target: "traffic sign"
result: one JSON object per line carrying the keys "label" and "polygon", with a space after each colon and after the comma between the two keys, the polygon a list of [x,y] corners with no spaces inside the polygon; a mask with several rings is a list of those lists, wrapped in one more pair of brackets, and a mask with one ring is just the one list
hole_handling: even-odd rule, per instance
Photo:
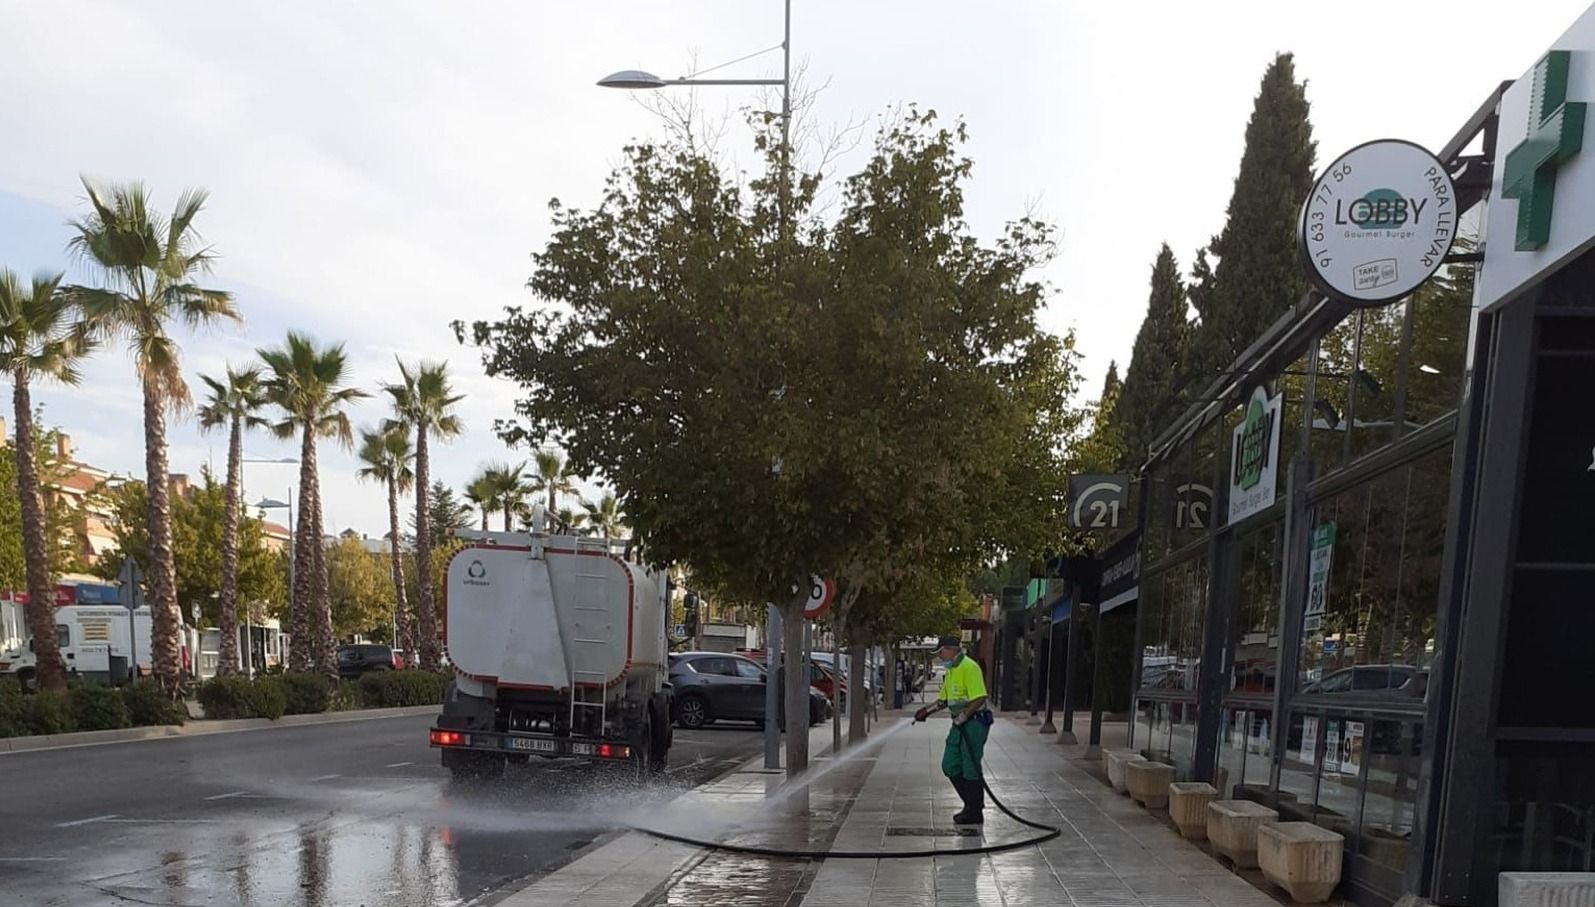
{"label": "traffic sign", "polygon": [[811,578],[811,589],[808,600],[803,609],[804,618],[810,620],[817,620],[824,616],[829,610],[835,596],[836,587],[834,582],[814,574]]}

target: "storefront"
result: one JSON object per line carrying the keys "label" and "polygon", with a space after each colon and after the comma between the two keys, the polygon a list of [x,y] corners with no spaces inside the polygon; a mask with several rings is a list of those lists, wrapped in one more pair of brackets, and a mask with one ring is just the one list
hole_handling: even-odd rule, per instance
{"label": "storefront", "polygon": [[[1344,896],[1378,905],[1412,892],[1442,904],[1492,904],[1499,871],[1595,870],[1595,659],[1595,367],[1595,145],[1582,157],[1583,101],[1595,101],[1595,15],[1592,9],[1529,74],[1494,93],[1437,156],[1447,174],[1456,241],[1428,282],[1390,301],[1309,294],[1276,324],[1155,443],[1145,470],[1133,747],[1175,765],[1181,778],[1215,781],[1224,795],[1264,801],[1288,819],[1315,822],[1345,836]],[[1384,282],[1388,275],[1366,271],[1368,287]]]}

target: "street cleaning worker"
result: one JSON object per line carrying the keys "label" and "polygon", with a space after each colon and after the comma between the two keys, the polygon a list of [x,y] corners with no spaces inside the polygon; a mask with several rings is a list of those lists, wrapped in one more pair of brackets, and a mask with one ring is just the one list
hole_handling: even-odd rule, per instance
{"label": "street cleaning worker", "polygon": [[941,768],[963,800],[965,809],[953,817],[956,825],[979,825],[983,823],[984,785],[981,767],[984,746],[994,719],[987,705],[987,690],[980,665],[962,652],[960,637],[944,636],[939,641],[938,655],[946,670],[935,705],[918,709],[914,717],[916,722],[924,722],[931,714],[950,708],[953,713],[952,724],[945,741]]}

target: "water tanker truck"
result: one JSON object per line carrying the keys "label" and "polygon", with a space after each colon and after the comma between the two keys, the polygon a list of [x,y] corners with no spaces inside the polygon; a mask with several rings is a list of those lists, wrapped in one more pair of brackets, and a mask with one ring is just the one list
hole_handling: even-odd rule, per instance
{"label": "water tanker truck", "polygon": [[665,574],[625,558],[610,540],[549,534],[460,531],[455,535],[467,543],[450,560],[444,582],[442,617],[445,651],[455,673],[440,714],[428,735],[454,777],[498,777],[507,762],[526,762],[532,757],[585,759],[626,763],[639,774],[663,770],[672,738],[667,636],[668,596]]}

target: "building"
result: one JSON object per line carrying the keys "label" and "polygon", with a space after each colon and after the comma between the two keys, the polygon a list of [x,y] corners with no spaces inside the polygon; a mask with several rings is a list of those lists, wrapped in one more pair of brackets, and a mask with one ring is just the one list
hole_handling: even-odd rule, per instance
{"label": "building", "polygon": [[1584,104],[1595,101],[1595,12],[1592,8],[1521,78],[1502,84],[1436,155],[1454,184],[1459,241],[1434,279],[1399,300],[1356,308],[1312,292],[1266,332],[1155,443],[1139,478],[1140,531],[1133,748],[1176,766],[1180,778],[1214,781],[1225,795],[1263,801],[1287,819],[1314,822],[1345,838],[1342,894],[1360,903],[1387,904],[1410,894],[1444,905],[1494,905],[1499,872],[1595,870],[1595,718],[1589,650],[1595,627],[1595,250],[1595,142],[1583,151]]}

